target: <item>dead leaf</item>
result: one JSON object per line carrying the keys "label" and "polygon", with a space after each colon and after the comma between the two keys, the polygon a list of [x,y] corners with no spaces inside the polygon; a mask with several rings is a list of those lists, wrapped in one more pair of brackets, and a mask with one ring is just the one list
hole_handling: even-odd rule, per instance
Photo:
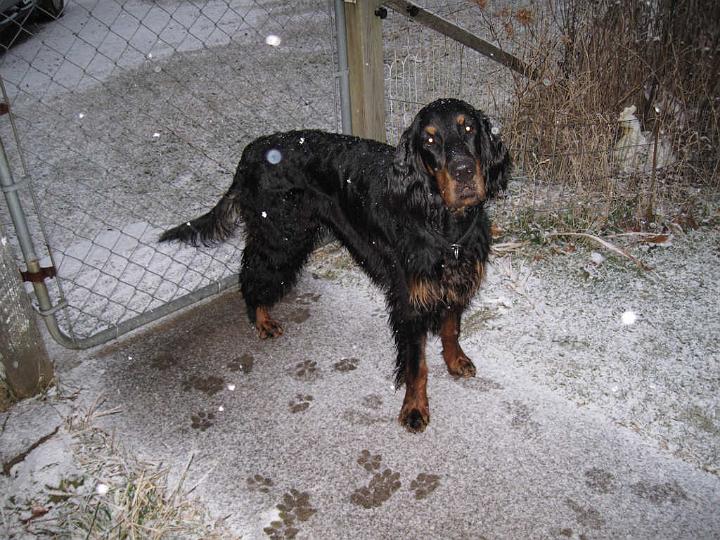
{"label": "dead leaf", "polygon": [[658,234],[653,236],[645,237],[641,240],[646,243],[657,244],[665,244],[670,240],[671,236],[667,234]]}
{"label": "dead leaf", "polygon": [[693,215],[691,211],[684,211],[673,218],[672,222],[679,226],[685,231],[690,230],[694,230],[698,228],[698,224]]}
{"label": "dead leaf", "polygon": [[33,505],[30,510],[30,517],[21,521],[26,524],[32,520],[41,517],[49,512],[49,509],[44,506],[40,505]]}

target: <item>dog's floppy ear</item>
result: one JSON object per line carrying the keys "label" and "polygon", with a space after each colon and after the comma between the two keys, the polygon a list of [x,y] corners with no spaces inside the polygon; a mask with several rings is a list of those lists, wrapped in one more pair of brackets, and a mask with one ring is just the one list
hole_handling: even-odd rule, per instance
{"label": "dog's floppy ear", "polygon": [[388,195],[408,207],[418,210],[422,210],[427,206],[429,197],[428,174],[423,165],[417,151],[416,138],[419,123],[417,117],[402,135],[395,150],[392,166],[387,176],[387,189]]}
{"label": "dog's floppy ear", "polygon": [[512,160],[508,150],[503,143],[498,133],[493,133],[493,128],[488,118],[481,111],[476,111],[476,119],[479,126],[479,135],[476,139],[477,148],[481,161],[486,184],[486,193],[488,198],[494,197],[501,190],[505,189],[509,180],[512,166]]}

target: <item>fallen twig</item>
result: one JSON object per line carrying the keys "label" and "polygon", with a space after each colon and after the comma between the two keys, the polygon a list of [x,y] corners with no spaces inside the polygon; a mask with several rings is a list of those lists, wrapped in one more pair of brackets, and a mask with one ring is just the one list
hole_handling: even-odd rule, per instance
{"label": "fallen twig", "polygon": [[605,240],[597,236],[588,233],[568,232],[564,233],[546,233],[547,238],[548,237],[569,236],[586,238],[595,241],[610,251],[631,260],[640,268],[644,270],[651,270],[653,269],[637,258],[631,255],[624,250]]}
{"label": "fallen twig", "polygon": [[528,244],[530,242],[505,242],[503,243],[493,244],[491,248],[492,252],[500,255],[517,251]]}

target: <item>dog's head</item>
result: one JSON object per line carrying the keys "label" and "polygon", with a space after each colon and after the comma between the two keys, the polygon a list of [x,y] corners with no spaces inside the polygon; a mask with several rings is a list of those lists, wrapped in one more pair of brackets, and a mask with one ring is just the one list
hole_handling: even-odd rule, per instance
{"label": "dog's head", "polygon": [[453,212],[480,204],[506,187],[511,167],[511,160],[508,152],[498,135],[494,134],[488,116],[463,101],[455,99],[442,99],[433,102],[421,109],[408,129],[403,133],[396,149],[392,171],[388,179],[388,188],[391,195],[404,198],[409,206],[422,207],[437,201]]}

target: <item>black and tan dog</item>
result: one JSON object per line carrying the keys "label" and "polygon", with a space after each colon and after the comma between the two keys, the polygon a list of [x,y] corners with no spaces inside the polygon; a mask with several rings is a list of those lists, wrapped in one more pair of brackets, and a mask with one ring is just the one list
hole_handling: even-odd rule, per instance
{"label": "black and tan dog", "polygon": [[463,101],[443,98],[422,108],[395,148],[375,141],[311,130],[280,133],[260,138],[246,146],[229,190],[209,213],[165,232],[160,241],[180,240],[194,245],[218,243],[231,235],[241,220],[245,225],[245,244],[240,273],[240,284],[250,320],[255,324],[260,339],[281,336],[282,326],[270,316],[270,310],[292,287],[323,231],[330,230],[386,295],[389,318],[397,347],[396,380],[407,388],[399,420],[409,431],[423,431],[429,421],[425,344],[428,331],[440,335],[447,370],[455,377],[474,377],[476,368],[458,343],[462,313],[480,286],[491,243],[490,226],[482,204],[506,185],[512,161],[502,141],[492,132],[488,117]]}

